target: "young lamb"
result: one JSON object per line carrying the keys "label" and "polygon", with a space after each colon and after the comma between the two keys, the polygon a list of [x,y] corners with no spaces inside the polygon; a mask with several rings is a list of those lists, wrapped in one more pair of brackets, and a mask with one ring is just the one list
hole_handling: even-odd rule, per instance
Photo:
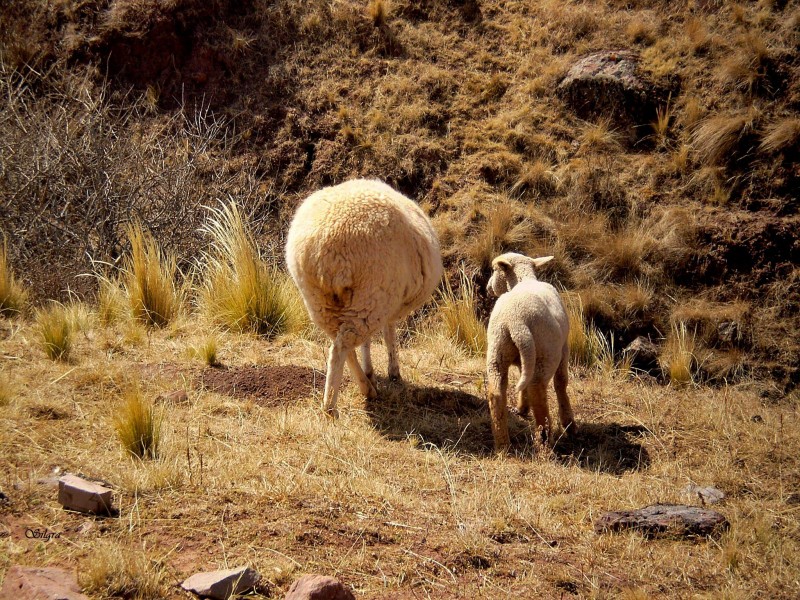
{"label": "young lamb", "polygon": [[[431,295],[441,278],[443,270],[439,242],[428,218],[417,204],[382,182],[373,180],[354,180],[317,191],[306,199],[297,210],[289,229],[286,248],[288,270],[300,290],[311,319],[334,340],[329,351],[323,406],[328,415],[337,416],[336,405],[345,360],[349,366],[362,393],[369,398],[376,397],[375,381],[370,352],[370,338],[376,332],[381,330],[387,347],[389,376],[394,379],[400,378],[395,335],[396,323],[421,306]],[[362,349],[363,370],[357,359],[355,349],[359,345]]]}
{"label": "young lamb", "polygon": [[510,444],[506,409],[509,365],[520,366],[520,378],[516,387],[518,394],[517,412],[525,417],[532,407],[537,426],[542,428],[542,438],[546,439],[551,431],[547,402],[547,386],[552,377],[558,401],[560,422],[568,435],[574,433],[577,428],[567,392],[569,352],[568,342],[569,322],[561,297],[552,285],[537,280],[534,269],[551,260],[552,256],[533,259],[517,253],[506,253],[495,258],[492,263],[493,273],[487,286],[488,292],[498,298],[490,317],[488,326],[487,377],[490,414],[496,450],[506,449]]}

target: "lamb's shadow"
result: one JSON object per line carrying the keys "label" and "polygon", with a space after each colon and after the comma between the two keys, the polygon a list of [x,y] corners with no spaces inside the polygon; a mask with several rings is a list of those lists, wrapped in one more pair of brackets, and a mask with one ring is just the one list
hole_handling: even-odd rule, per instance
{"label": "lamb's shadow", "polygon": [[646,469],[650,463],[650,458],[647,450],[638,440],[649,432],[646,428],[638,425],[621,425],[617,423],[601,423],[579,422],[580,430],[572,437],[561,436],[553,446],[553,452],[563,463],[576,465],[588,470],[614,474]]}
{"label": "lamb's shadow", "polygon": [[[391,440],[409,440],[442,449],[450,449],[477,456],[490,456],[494,451],[488,408],[483,398],[448,386],[436,387],[396,382],[378,378],[378,399],[366,400],[365,409],[374,427]],[[566,464],[574,464],[588,470],[616,474],[646,468],[651,460],[646,449],[636,438],[648,431],[644,427],[583,422],[577,434],[570,438],[559,437],[552,450],[555,457]],[[508,418],[512,452],[520,456],[530,456],[534,452],[544,451],[533,441],[537,435],[534,423],[511,413]]]}

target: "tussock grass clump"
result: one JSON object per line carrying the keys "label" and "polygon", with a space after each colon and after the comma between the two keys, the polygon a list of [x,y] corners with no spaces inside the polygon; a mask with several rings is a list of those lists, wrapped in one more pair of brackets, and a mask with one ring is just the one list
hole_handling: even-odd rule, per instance
{"label": "tussock grass clump", "polygon": [[685,322],[674,322],[666,339],[660,358],[662,368],[672,382],[683,385],[692,383],[694,370],[696,363],[696,353],[695,333],[690,331]]}
{"label": "tussock grass clump", "polygon": [[79,577],[80,582],[85,591],[104,597],[113,597],[132,598],[138,600],[158,600],[167,596],[166,571],[160,561],[153,561],[143,551],[121,546],[116,543],[102,543],[92,554],[82,567]]}
{"label": "tussock grass clump", "polygon": [[260,257],[251,234],[235,204],[231,203],[217,208],[211,208],[211,217],[204,227],[204,231],[212,236],[211,250],[203,255],[198,293],[201,310],[214,322],[235,331],[249,332],[268,337],[298,332],[308,326],[308,318],[299,293],[290,278],[276,268],[268,266]]}
{"label": "tussock grass clump", "polygon": [[570,331],[569,329],[568,343],[570,350],[570,361],[573,365],[590,368],[602,364],[613,363],[613,353],[608,342],[599,330],[585,318],[582,301],[579,295],[571,293],[563,293],[562,295],[569,319]]}
{"label": "tussock grass clump", "polygon": [[506,201],[498,204],[488,211],[479,231],[466,242],[467,246],[464,253],[473,264],[481,269],[488,269],[496,256],[506,251],[521,250],[522,246],[529,240],[533,231],[531,223],[522,217],[513,203]]}
{"label": "tussock grass clump", "polygon": [[176,286],[175,281],[177,266],[176,257],[163,251],[151,234],[145,230],[137,221],[127,228],[127,234],[131,247],[131,254],[126,263],[123,273],[123,283],[134,318],[150,327],[163,327],[177,316],[183,301],[183,295]]}
{"label": "tussock grass clump", "polygon": [[7,375],[0,370],[0,407],[4,407],[9,406],[14,395],[14,390],[10,381]]}
{"label": "tussock grass clump", "polygon": [[123,322],[130,316],[130,306],[124,290],[121,286],[118,281],[106,277],[98,276],[97,311],[97,315],[100,322],[103,326],[108,326]]}
{"label": "tussock grass clump", "polygon": [[766,127],[760,145],[760,150],[770,154],[785,151],[791,149],[797,149],[800,144],[800,118],[790,117],[775,122]]}
{"label": "tussock grass clump", "polygon": [[16,279],[8,260],[8,250],[7,241],[4,235],[2,244],[0,247],[0,316],[11,316],[19,314],[22,310],[28,299],[28,293]]}
{"label": "tussock grass clump", "polygon": [[53,360],[65,361],[69,360],[73,344],[74,330],[74,321],[67,307],[57,302],[51,302],[44,308],[38,310],[35,317],[37,332],[41,346],[47,356]]}
{"label": "tussock grass clump", "polygon": [[162,427],[163,415],[149,402],[144,399],[140,390],[134,386],[124,392],[123,401],[114,420],[114,428],[124,449],[132,455],[141,459],[154,459],[159,457],[159,452],[162,439]]}
{"label": "tussock grass clump", "polygon": [[742,141],[754,131],[758,117],[757,111],[750,110],[732,114],[711,116],[703,121],[694,131],[691,136],[692,144],[701,162],[707,165],[724,165],[741,153],[739,147]]}
{"label": "tussock grass clump", "polygon": [[485,353],[487,345],[486,328],[477,316],[476,303],[476,296],[474,284],[462,268],[459,274],[459,293],[454,292],[449,282],[445,279],[445,285],[436,302],[440,321],[446,336],[469,355],[479,356]]}
{"label": "tussock grass clump", "polygon": [[204,339],[198,344],[194,346],[190,349],[190,353],[195,357],[201,360],[210,367],[214,367],[220,365],[218,354],[218,341],[215,335],[210,335]]}

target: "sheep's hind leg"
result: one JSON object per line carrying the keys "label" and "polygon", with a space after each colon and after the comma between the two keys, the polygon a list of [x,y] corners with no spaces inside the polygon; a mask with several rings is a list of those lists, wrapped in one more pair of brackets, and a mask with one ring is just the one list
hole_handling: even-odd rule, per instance
{"label": "sheep's hind leg", "polygon": [[371,343],[368,339],[361,347],[361,353],[363,369],[365,375],[372,385],[376,387],[376,380],[373,366],[371,358]]}
{"label": "sheep's hind leg", "polygon": [[508,370],[496,364],[490,364],[487,370],[488,388],[488,399],[492,431],[495,445],[495,450],[504,452],[510,445],[510,440],[508,428],[507,401]]}
{"label": "sheep's hind leg", "polygon": [[347,353],[342,347],[341,339],[338,335],[337,338],[331,346],[329,352],[326,378],[323,402],[323,410],[330,416],[334,418],[338,417],[337,403],[339,390],[341,383],[344,365]]}
{"label": "sheep's hind leg", "polygon": [[396,334],[396,323],[388,323],[383,329],[383,335],[387,351],[388,361],[388,376],[393,381],[397,381],[401,379],[398,357]]}
{"label": "sheep's hind leg", "polygon": [[558,402],[559,410],[559,420],[567,436],[577,434],[577,425],[574,419],[574,415],[567,392],[568,376],[569,350],[567,345],[565,344],[562,354],[562,359],[558,367],[554,376],[554,386]]}
{"label": "sheep's hind leg", "polygon": [[355,378],[361,392],[367,399],[375,399],[377,396],[377,392],[375,387],[368,378],[362,369],[354,348],[347,353],[347,362],[350,369]]}

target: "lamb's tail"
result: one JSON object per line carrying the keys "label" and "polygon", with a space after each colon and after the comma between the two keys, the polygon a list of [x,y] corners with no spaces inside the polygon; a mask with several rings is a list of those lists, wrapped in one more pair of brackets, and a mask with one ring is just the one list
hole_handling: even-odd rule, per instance
{"label": "lamb's tail", "polygon": [[535,343],[531,331],[527,328],[521,328],[523,329],[510,331],[511,337],[519,352],[520,358],[520,378],[515,389],[519,392],[528,387],[534,378],[536,363],[536,352]]}

